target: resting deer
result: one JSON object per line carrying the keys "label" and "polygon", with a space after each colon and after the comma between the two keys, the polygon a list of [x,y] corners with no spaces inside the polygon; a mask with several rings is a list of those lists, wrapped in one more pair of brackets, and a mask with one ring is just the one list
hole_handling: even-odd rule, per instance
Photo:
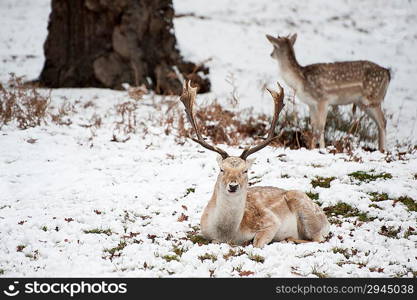
{"label": "resting deer", "polygon": [[324,138],[324,132],[329,105],[344,105],[352,103],[359,106],[370,117],[376,122],[378,129],[379,149],[382,153],[385,149],[386,121],[381,107],[390,81],[390,71],[369,61],[355,61],[315,64],[304,66],[298,64],[293,48],[298,35],[294,34],[288,37],[274,37],[266,35],[274,47],[271,56],[278,61],[280,73],[285,83],[295,91],[300,100],[309,106],[311,122],[313,130],[313,138],[310,147],[315,148],[318,138],[320,148],[325,147]]}
{"label": "resting deer", "polygon": [[275,137],[275,130],[280,112],[284,106],[283,101],[284,95],[283,90],[279,84],[279,92],[268,90],[271,94],[274,101],[274,116],[266,140],[256,146],[244,150],[240,156],[230,156],[223,150],[206,142],[200,134],[195,118],[194,106],[197,88],[192,88],[190,82],[184,84],[183,92],[180,99],[184,105],[187,116],[197,137],[192,139],[209,150],[219,153],[218,162],[220,169],[211,199],[205,208],[201,218],[201,228],[203,236],[207,239],[217,242],[225,242],[242,245],[253,240],[254,247],[262,247],[272,241],[280,241],[286,239],[296,242],[302,242],[313,241],[320,242],[324,240],[329,231],[329,223],[323,211],[303,192],[295,190],[289,191],[270,186],[248,187],[248,170],[254,161],[247,157],[268,145]]}

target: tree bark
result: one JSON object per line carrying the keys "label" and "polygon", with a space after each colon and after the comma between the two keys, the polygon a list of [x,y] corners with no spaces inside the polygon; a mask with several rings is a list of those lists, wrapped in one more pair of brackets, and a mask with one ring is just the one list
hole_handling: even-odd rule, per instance
{"label": "tree bark", "polygon": [[48,36],[44,45],[45,63],[40,76],[40,84],[50,87],[103,87],[117,89],[121,89],[124,82],[136,86],[143,85],[159,94],[180,94],[182,89],[182,80],[188,78],[199,86],[199,92],[208,92],[210,88],[210,82],[207,76],[209,69],[203,65],[185,61],[176,47],[176,40],[173,28],[173,22],[174,12],[171,0],[52,0],[52,8],[48,28]]}

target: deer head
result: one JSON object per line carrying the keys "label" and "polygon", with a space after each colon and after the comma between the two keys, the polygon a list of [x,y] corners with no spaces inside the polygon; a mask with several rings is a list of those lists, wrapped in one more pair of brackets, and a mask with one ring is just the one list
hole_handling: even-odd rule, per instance
{"label": "deer head", "polygon": [[183,88],[183,92],[180,99],[184,106],[188,118],[197,137],[191,139],[209,150],[219,153],[218,163],[220,170],[218,181],[221,184],[220,189],[224,192],[230,194],[238,194],[245,191],[247,187],[248,177],[247,173],[254,160],[246,158],[249,156],[265,147],[273,141],[275,137],[275,129],[278,122],[279,115],[284,106],[283,100],[284,98],[284,93],[282,87],[278,84],[279,92],[267,89],[270,93],[274,102],[274,114],[268,134],[265,140],[259,144],[253,147],[246,148],[239,157],[235,156],[231,156],[225,151],[215,146],[209,144],[204,140],[199,131],[195,118],[194,106],[197,90],[197,88],[193,88],[190,81],[184,81]]}
{"label": "deer head", "polygon": [[239,157],[230,156],[225,159],[223,159],[219,156],[217,160],[220,170],[217,180],[221,192],[226,194],[233,195],[239,195],[244,192],[246,192],[246,188],[248,184],[248,171],[255,159],[248,159],[244,160]]}
{"label": "deer head", "polygon": [[293,34],[286,37],[281,37],[277,36],[277,38],[274,37],[270,35],[266,35],[267,39],[270,41],[274,48],[271,54],[271,57],[275,59],[279,60],[282,56],[287,55],[291,52],[294,52],[293,47],[295,43],[297,38],[297,34]]}

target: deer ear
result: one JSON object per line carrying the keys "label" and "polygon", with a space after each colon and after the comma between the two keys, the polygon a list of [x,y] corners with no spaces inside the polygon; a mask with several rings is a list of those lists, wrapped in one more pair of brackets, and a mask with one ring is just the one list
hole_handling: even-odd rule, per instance
{"label": "deer ear", "polygon": [[252,164],[255,162],[255,158],[250,158],[252,159],[247,159],[246,162],[247,169],[251,168]]}
{"label": "deer ear", "polygon": [[266,34],[266,38],[274,45],[278,46],[278,42],[277,38],[274,37],[268,34]]}
{"label": "deer ear", "polygon": [[217,158],[217,162],[219,167],[221,167],[223,162],[223,159],[221,155],[218,155]]}
{"label": "deer ear", "polygon": [[294,34],[289,37],[289,39],[291,44],[293,47],[295,43],[297,38],[297,33]]}

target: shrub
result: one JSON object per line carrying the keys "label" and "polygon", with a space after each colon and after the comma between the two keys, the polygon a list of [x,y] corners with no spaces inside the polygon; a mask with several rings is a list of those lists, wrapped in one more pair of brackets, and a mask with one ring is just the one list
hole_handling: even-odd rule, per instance
{"label": "shrub", "polygon": [[[245,109],[236,112],[228,109],[215,101],[207,106],[196,107],[196,115],[197,123],[201,124],[199,129],[203,136],[208,137],[214,144],[226,144],[230,146],[237,146],[242,145],[242,141],[246,141],[250,143],[257,142],[263,139],[267,133],[272,115],[272,107],[270,114],[254,114],[252,109]],[[336,107],[330,107],[325,132],[326,146],[334,146],[335,152],[351,152],[354,144],[373,142],[376,140],[376,128],[370,124],[371,121],[363,116],[358,119],[351,113],[343,113]],[[279,124],[276,129],[278,137],[271,144],[278,147],[286,147],[293,149],[308,148],[311,142],[312,136],[309,116],[303,116],[295,110],[291,110],[287,108],[281,112]],[[176,121],[179,137],[185,137],[194,136],[190,126],[184,126],[184,119],[182,110],[171,110],[180,115]],[[171,127],[165,131],[169,133],[174,125],[172,114],[168,119],[167,126]],[[230,105],[234,107],[235,103]]]}
{"label": "shrub", "polygon": [[0,128],[5,125],[9,124],[10,122],[15,121],[18,128],[25,129],[38,126],[46,122],[47,110],[50,103],[50,96],[47,97],[40,94],[33,86],[29,87],[23,83],[22,77],[18,77],[11,73],[11,77],[8,83],[9,88],[0,87]]}

